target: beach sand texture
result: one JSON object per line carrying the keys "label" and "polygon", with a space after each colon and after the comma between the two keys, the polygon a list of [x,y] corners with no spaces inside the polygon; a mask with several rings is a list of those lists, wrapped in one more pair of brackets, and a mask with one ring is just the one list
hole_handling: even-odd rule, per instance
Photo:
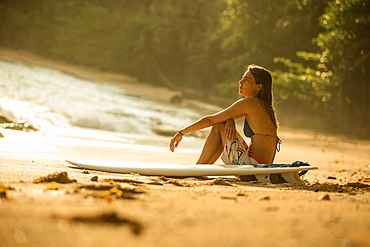
{"label": "beach sand texture", "polygon": [[[282,184],[266,184],[258,182],[241,182],[234,178],[173,178],[132,174],[118,174],[72,168],[63,159],[70,158],[104,160],[120,160],[124,162],[195,163],[199,154],[198,150],[202,145],[203,139],[185,137],[184,142],[190,142],[194,150],[170,152],[167,148],[169,138],[159,139],[155,150],[144,145],[126,146],[113,145],[107,141],[86,140],[76,137],[55,138],[38,132],[28,132],[0,129],[3,136],[0,140],[0,246],[208,246],[370,246],[370,167],[370,141],[350,140],[337,136],[329,136],[309,131],[287,129],[282,127],[279,134],[284,143],[274,163],[289,163],[299,160],[318,166],[319,170],[310,171],[305,175],[306,185]],[[121,87],[132,93],[167,101],[178,92],[145,84],[130,77],[43,58],[29,52],[0,49],[0,54],[30,63],[57,69],[82,77]]]}

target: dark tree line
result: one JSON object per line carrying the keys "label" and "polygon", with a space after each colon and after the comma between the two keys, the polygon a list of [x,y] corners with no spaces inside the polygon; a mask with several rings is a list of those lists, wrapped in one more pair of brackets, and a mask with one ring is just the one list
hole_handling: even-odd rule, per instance
{"label": "dark tree line", "polygon": [[254,63],[264,66],[273,71],[275,86],[274,90],[281,116],[281,123],[285,125],[320,128],[326,130],[339,126],[342,133],[368,138],[370,134],[369,92],[370,0],[335,0],[331,1],[313,0],[168,0],[65,0],[61,1],[47,0],[0,0],[0,46],[28,50],[53,58],[61,59],[74,63],[96,66],[106,70],[129,74],[149,83],[170,87],[191,95],[214,100],[210,95],[218,96],[231,101],[236,99],[236,83],[248,64]]}

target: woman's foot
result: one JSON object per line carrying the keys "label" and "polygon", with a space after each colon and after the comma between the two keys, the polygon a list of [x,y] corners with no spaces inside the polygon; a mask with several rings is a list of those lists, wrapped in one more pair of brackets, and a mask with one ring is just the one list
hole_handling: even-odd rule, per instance
{"label": "woman's foot", "polygon": [[239,179],[242,181],[248,182],[251,181],[257,181],[257,178],[253,175],[242,175],[238,177],[240,178]]}

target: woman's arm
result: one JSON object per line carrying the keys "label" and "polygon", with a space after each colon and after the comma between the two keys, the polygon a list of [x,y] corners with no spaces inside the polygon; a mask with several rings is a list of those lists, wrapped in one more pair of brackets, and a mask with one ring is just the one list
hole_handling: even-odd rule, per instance
{"label": "woman's arm", "polygon": [[238,119],[246,115],[251,108],[252,104],[254,103],[254,99],[247,99],[245,98],[237,101],[229,107],[215,114],[203,117],[195,122],[183,128],[178,132],[175,135],[171,140],[170,145],[170,149],[173,153],[174,150],[182,140],[182,136],[185,134],[206,128],[214,125],[218,123],[225,122],[231,119]]}
{"label": "woman's arm", "polygon": [[[207,116],[200,119],[188,126],[184,128],[177,132],[170,142],[170,148],[171,152],[174,152],[174,149],[177,148],[182,139],[182,137],[184,134],[192,132],[198,130],[208,127],[212,126],[212,122],[209,120],[208,116]],[[186,133],[185,131],[186,129]]]}
{"label": "woman's arm", "polygon": [[209,115],[201,118],[195,122],[185,127],[180,130],[182,134],[185,134],[199,130],[216,125],[214,124],[225,122],[230,119],[238,119],[245,116],[250,110],[250,109],[252,105],[252,100],[255,101],[254,99],[246,99],[246,98],[237,101],[227,108],[223,110],[212,115]]}

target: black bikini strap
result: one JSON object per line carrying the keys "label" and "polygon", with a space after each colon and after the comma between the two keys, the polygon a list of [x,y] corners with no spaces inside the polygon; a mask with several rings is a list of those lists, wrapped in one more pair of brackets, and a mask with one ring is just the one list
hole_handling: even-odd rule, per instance
{"label": "black bikini strap", "polygon": [[276,148],[277,152],[280,152],[281,148],[282,141],[278,136],[277,138],[277,147]]}
{"label": "black bikini strap", "polygon": [[277,142],[276,151],[279,152],[280,152],[282,141],[278,136],[276,136],[268,134],[256,134],[254,135],[259,135],[272,137],[277,138]]}

